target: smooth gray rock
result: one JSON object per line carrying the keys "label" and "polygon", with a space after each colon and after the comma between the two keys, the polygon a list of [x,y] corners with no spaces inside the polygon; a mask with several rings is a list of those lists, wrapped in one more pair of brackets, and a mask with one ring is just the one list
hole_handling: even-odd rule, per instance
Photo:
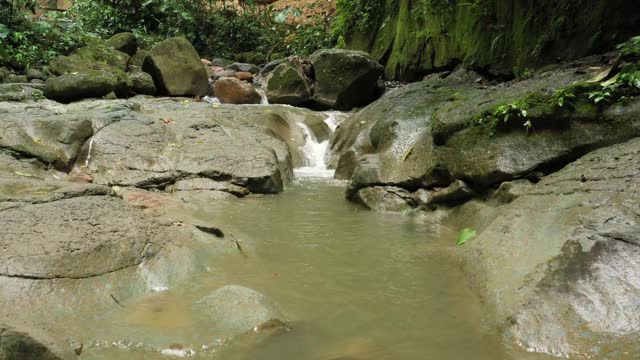
{"label": "smooth gray rock", "polygon": [[354,196],[354,201],[358,202],[370,209],[382,212],[406,212],[412,210],[415,206],[411,193],[404,189],[398,187],[382,186],[361,188]]}
{"label": "smooth gray rock", "polygon": [[[478,236],[455,251],[455,257],[461,259],[470,284],[476,289],[508,340],[532,351],[543,352],[565,357],[586,356],[593,358],[618,358],[625,353],[635,353],[639,348],[635,340],[640,333],[640,315],[635,309],[640,301],[640,190],[640,138],[595,151],[555,173],[546,177],[508,204],[484,211],[485,220],[477,224]],[[452,223],[469,224],[469,218],[478,212],[471,202],[456,210],[458,214],[449,219]]]}

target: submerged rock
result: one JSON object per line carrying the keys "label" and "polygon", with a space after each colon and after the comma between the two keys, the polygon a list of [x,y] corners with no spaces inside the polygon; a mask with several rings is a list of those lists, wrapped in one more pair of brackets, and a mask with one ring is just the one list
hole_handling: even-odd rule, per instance
{"label": "submerged rock", "polygon": [[360,189],[354,196],[354,200],[373,210],[384,212],[405,212],[413,209],[413,199],[411,193],[404,189],[398,187],[382,186],[376,186]]}
{"label": "submerged rock", "polygon": [[207,74],[198,54],[189,41],[183,38],[170,38],[154,45],[144,60],[143,70],[152,75],[157,90],[160,95],[177,96],[203,96],[207,94],[208,90],[208,81]]}
{"label": "submerged rock", "polygon": [[0,359],[7,360],[26,360],[30,359],[37,360],[68,360],[77,359],[77,356],[58,339],[54,339],[49,335],[40,330],[26,328],[18,328],[0,323]]}
{"label": "submerged rock", "polygon": [[376,85],[383,72],[382,66],[372,59],[368,53],[358,51],[334,49],[319,50],[310,57],[315,75],[315,91],[312,99],[322,107],[340,110],[350,110],[355,107],[362,107],[374,101],[377,97]]}
{"label": "submerged rock", "polygon": [[201,299],[194,304],[194,308],[201,313],[206,314],[207,320],[210,321],[212,330],[215,334],[232,337],[237,336],[250,331],[258,331],[262,328],[268,327],[270,323],[277,322],[282,323],[283,317],[275,305],[264,296],[257,291],[244,287],[236,285],[228,285],[214,291],[213,293]]}

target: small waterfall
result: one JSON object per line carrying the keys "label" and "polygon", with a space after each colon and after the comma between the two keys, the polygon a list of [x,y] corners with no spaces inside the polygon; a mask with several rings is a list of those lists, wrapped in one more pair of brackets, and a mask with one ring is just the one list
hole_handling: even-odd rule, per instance
{"label": "small waterfall", "polygon": [[[302,148],[302,152],[305,158],[305,166],[293,170],[296,177],[301,178],[332,179],[336,170],[327,168],[327,160],[330,138],[320,143],[314,134],[308,126],[301,122],[296,123],[303,132],[305,140],[304,144]],[[323,113],[327,116],[324,121],[333,133],[338,125],[346,116],[346,114],[335,111]]]}

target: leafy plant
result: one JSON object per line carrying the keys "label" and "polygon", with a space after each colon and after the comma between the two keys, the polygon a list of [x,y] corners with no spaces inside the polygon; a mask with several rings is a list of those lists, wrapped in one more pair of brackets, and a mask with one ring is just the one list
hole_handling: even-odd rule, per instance
{"label": "leafy plant", "polygon": [[510,103],[512,104],[501,105],[497,107],[493,110],[492,115],[496,118],[500,119],[505,123],[509,121],[509,119],[516,117],[525,118],[529,115],[526,109],[522,108],[519,104],[515,103]]}
{"label": "leafy plant", "polygon": [[562,108],[566,105],[573,107],[572,101],[575,100],[576,96],[573,90],[569,89],[558,89],[553,94],[550,99],[550,104],[557,107]]}
{"label": "leafy plant", "polygon": [[624,43],[618,45],[617,48],[621,56],[635,56],[640,55],[640,36],[632,37],[632,38]]}
{"label": "leafy plant", "polygon": [[468,241],[475,237],[477,233],[475,229],[469,228],[463,228],[459,233],[456,242],[456,246],[461,246],[465,244]]}

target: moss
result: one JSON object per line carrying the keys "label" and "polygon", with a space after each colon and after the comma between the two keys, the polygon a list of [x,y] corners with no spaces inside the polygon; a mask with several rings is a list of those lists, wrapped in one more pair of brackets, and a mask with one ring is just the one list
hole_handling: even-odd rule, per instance
{"label": "moss", "polygon": [[[607,49],[633,35],[634,26],[640,18],[640,8],[623,0],[537,0],[484,0],[480,1],[458,0],[443,1],[381,0],[349,0],[350,8],[339,8],[340,12],[367,8],[366,29],[357,26],[343,27],[339,35],[343,36],[347,47],[371,52],[375,59],[385,64],[385,77],[403,80],[415,80],[427,73],[462,63],[470,67],[504,78],[526,75],[541,67],[561,59],[575,59],[597,51]],[[352,16],[359,17],[355,11]]]}

